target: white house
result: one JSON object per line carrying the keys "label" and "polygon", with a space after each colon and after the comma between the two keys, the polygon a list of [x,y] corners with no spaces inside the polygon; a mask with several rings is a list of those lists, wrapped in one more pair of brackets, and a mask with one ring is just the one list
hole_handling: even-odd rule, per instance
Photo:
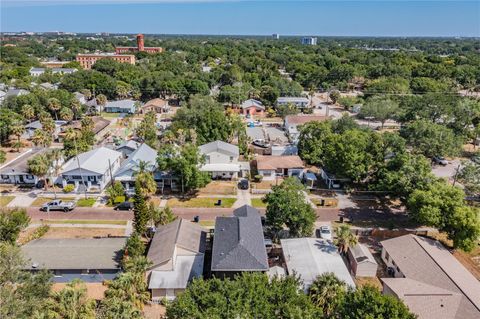
{"label": "white house", "polygon": [[116,148],[116,150],[122,153],[125,158],[127,158],[142,144],[134,140],[128,140],[121,144]]}
{"label": "white house", "polygon": [[130,193],[134,191],[135,181],[136,177],[135,176],[138,171],[139,171],[140,163],[143,162],[146,164],[146,170],[153,173],[156,170],[157,166],[156,160],[157,156],[157,151],[152,148],[144,143],[139,146],[135,151],[131,153],[128,157],[121,165],[117,172],[115,173],[114,178],[115,181],[120,181],[124,187],[127,192]]}
{"label": "white house", "polygon": [[282,106],[293,105],[300,109],[302,109],[308,107],[310,102],[308,98],[302,97],[279,97],[278,99],[277,97],[276,105],[278,106]]}
{"label": "white house", "polygon": [[89,190],[103,190],[113,179],[115,172],[119,169],[122,156],[122,153],[110,149],[105,147],[100,147],[73,157],[66,163],[61,174],[62,178],[62,183],[64,187],[68,184],[74,184],[77,191],[80,185],[84,185]]}
{"label": "white house", "polygon": [[205,164],[199,169],[202,171],[209,172],[213,179],[232,179],[244,176],[245,173],[249,171],[249,163],[245,162],[238,162],[239,154],[239,147],[222,141],[215,141],[200,146],[199,149],[201,154],[205,155]]}
{"label": "white house", "polygon": [[[75,68],[49,68],[50,72],[53,74],[70,74],[75,72],[78,70]],[[36,77],[41,75],[45,73],[47,69],[45,68],[35,68],[33,66],[30,70],[30,75]]]}
{"label": "white house", "polygon": [[290,156],[275,156],[258,156],[256,160],[257,166],[258,174],[262,176],[264,180],[274,180],[276,176],[287,177],[292,176],[296,176],[300,178],[305,170],[303,162],[299,156],[292,155]]}
{"label": "white house", "polygon": [[284,124],[285,131],[286,131],[288,136],[293,143],[297,143],[300,133],[300,129],[299,131],[300,126],[312,122],[316,121],[321,122],[325,121],[330,118],[325,116],[311,115],[289,115],[285,117]]}
{"label": "white house", "polygon": [[0,167],[0,183],[4,184],[27,185],[34,185],[38,183],[39,177],[34,175],[29,172],[28,167],[28,160],[37,155],[44,153],[48,149],[34,149],[26,152],[15,159],[7,163]]}
{"label": "white house", "polygon": [[106,112],[113,113],[125,113],[134,114],[136,111],[136,103],[138,102],[131,99],[126,99],[124,100],[112,101],[108,101],[104,107],[104,111]]}

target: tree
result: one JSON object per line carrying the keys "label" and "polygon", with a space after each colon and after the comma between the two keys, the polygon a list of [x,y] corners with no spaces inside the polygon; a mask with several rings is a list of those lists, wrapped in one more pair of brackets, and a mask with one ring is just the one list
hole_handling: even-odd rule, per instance
{"label": "tree", "polygon": [[[50,183],[54,184],[55,180],[55,178],[59,175],[62,168],[63,161],[63,153],[61,149],[53,149],[46,153],[46,156],[49,163],[49,172],[51,173],[50,178]],[[55,198],[57,198],[56,189],[54,186],[54,194]]]}
{"label": "tree", "polygon": [[392,296],[381,294],[377,288],[367,285],[347,294],[346,295],[344,303],[340,310],[340,318],[345,319],[383,318],[396,319],[416,319],[415,315],[409,312],[408,308],[398,299]]}
{"label": "tree", "polygon": [[100,104],[100,112],[102,111],[104,106],[106,105],[107,101],[107,97],[103,94],[98,94],[100,95],[96,96],[96,102],[99,106]]}
{"label": "tree", "polygon": [[426,120],[417,120],[407,125],[400,133],[406,138],[408,144],[413,147],[416,152],[423,154],[428,157],[439,156],[452,156],[456,155],[460,152],[462,143],[461,137],[456,136],[452,130],[442,125],[433,123]]}
{"label": "tree", "polygon": [[331,100],[332,100],[333,104],[336,104],[338,100],[341,96],[340,92],[337,90],[332,90],[328,95]]}
{"label": "tree", "polygon": [[479,209],[465,206],[464,201],[465,195],[462,190],[441,180],[430,184],[425,190],[416,190],[412,193],[407,202],[407,208],[412,219],[421,224],[437,228],[440,231],[444,231],[453,242],[454,247],[469,251],[475,247],[475,244],[480,235],[480,220]]}
{"label": "tree", "polygon": [[81,88],[80,93],[84,95],[86,100],[90,100],[92,98],[92,94],[90,90],[88,89],[82,89]]}
{"label": "tree", "polygon": [[6,155],[5,151],[1,150],[0,151],[0,164],[3,164],[6,160]]}
{"label": "tree", "polygon": [[5,242],[9,243],[14,244],[16,241],[20,232],[29,225],[30,219],[27,214],[25,209],[16,208],[8,209],[3,207],[0,211],[0,242]]}
{"label": "tree", "polygon": [[121,182],[119,181],[114,181],[112,185],[108,186],[106,190],[106,194],[108,195],[108,200],[111,205],[115,203],[116,203],[118,197],[120,197],[124,198],[124,195],[125,191],[123,186]]}
{"label": "tree", "polygon": [[75,280],[67,284],[65,288],[57,292],[53,292],[51,299],[50,309],[58,318],[71,319],[92,319],[96,318],[95,309],[96,305],[94,300],[87,297],[87,289],[85,284],[76,278]]}
{"label": "tree", "polygon": [[32,174],[41,178],[45,181],[45,189],[49,188],[48,187],[48,184],[46,180],[46,175],[48,174],[50,167],[50,162],[47,157],[46,154],[39,154],[27,160],[28,171]]}
{"label": "tree", "polygon": [[32,137],[32,141],[35,146],[48,147],[52,144],[53,140],[52,135],[47,132],[43,130],[38,129],[34,131],[34,133]]}
{"label": "tree", "polygon": [[381,122],[381,127],[383,128],[385,123],[387,119],[394,119],[399,109],[399,104],[396,102],[388,98],[378,97],[374,97],[367,100],[366,104],[362,106],[361,110],[359,115],[364,118],[372,117],[376,120]]}
{"label": "tree", "polygon": [[15,146],[17,150],[18,153],[22,145],[21,140],[21,135],[25,132],[25,128],[22,122],[18,121],[16,121],[12,123],[11,130],[12,134],[16,136],[17,140],[15,144]]}
{"label": "tree", "polygon": [[150,210],[151,212],[151,221],[155,226],[159,226],[168,224],[172,222],[176,219],[176,217],[169,206],[163,208],[157,207],[156,208],[152,202],[151,204]]}
{"label": "tree", "polygon": [[138,137],[142,139],[146,144],[153,148],[155,148],[157,144],[157,138],[156,117],[155,112],[151,111],[144,115],[144,117],[136,129],[136,133]]}
{"label": "tree", "polygon": [[322,275],[318,276],[309,288],[308,294],[314,305],[321,310],[325,319],[332,318],[337,318],[339,309],[343,303],[347,292],[347,287],[344,281],[339,280],[334,273],[323,273]]}
{"label": "tree", "polygon": [[72,110],[66,107],[61,108],[61,109],[59,113],[61,121],[62,120],[67,121],[67,122],[72,120],[74,116],[74,114]]}
{"label": "tree", "polygon": [[358,239],[351,231],[350,226],[346,224],[341,224],[336,230],[336,237],[334,242],[339,248],[340,253],[346,254],[349,248],[354,246],[358,243]]}
{"label": "tree", "polygon": [[51,135],[55,132],[56,126],[55,122],[54,121],[48,113],[45,113],[45,116],[40,117],[40,122],[42,125],[42,130],[46,132]]}
{"label": "tree", "polygon": [[143,197],[148,197],[154,194],[157,189],[157,185],[154,179],[152,171],[147,170],[148,163],[144,161],[140,161],[138,170],[135,174],[135,186],[139,185],[138,186],[141,193]]}
{"label": "tree", "polygon": [[72,98],[70,102],[70,108],[73,113],[73,116],[76,121],[78,118],[78,116],[82,108],[80,101],[75,98]]}
{"label": "tree", "polygon": [[134,218],[133,222],[135,231],[140,234],[144,233],[150,217],[149,207],[146,202],[145,197],[142,190],[141,191],[141,186],[137,180],[135,183],[134,207]]}
{"label": "tree", "polygon": [[457,178],[464,186],[467,193],[475,195],[480,193],[480,165],[476,163],[472,162],[465,162],[462,167],[458,174]]}
{"label": "tree", "polygon": [[60,101],[56,98],[49,98],[48,101],[47,105],[48,109],[54,112],[56,120],[58,120],[58,116],[57,112],[61,109],[62,106]]}
{"label": "tree", "polygon": [[265,274],[253,273],[244,273],[233,278],[223,280],[216,278],[207,280],[201,279],[194,279],[187,289],[172,302],[167,305],[167,317],[171,319],[190,318],[215,318],[219,319],[242,318],[290,318],[294,319],[307,318],[315,318],[318,311],[306,295],[299,291],[300,284],[298,278],[290,276],[283,278],[276,277],[269,280]]}
{"label": "tree", "polygon": [[30,121],[31,120],[35,117],[35,110],[32,106],[28,104],[24,104],[21,109],[21,113],[24,118]]}
{"label": "tree", "polygon": [[134,232],[127,240],[125,247],[124,255],[124,259],[126,257],[131,258],[135,258],[144,255],[146,248],[145,249],[145,244],[142,242],[141,237],[138,233]]}
{"label": "tree", "polygon": [[333,135],[331,122],[328,121],[324,122],[313,121],[305,124],[300,127],[300,133],[297,146],[300,157],[309,164],[322,166],[324,165],[325,153],[327,150],[327,146],[331,141],[332,135]]}
{"label": "tree", "polygon": [[291,103],[290,103],[286,105],[277,105],[276,108],[276,115],[282,118],[283,119],[289,115],[295,115],[299,113],[300,112],[299,108],[295,105]]}
{"label": "tree", "polygon": [[310,236],[313,231],[313,224],[316,219],[316,215],[310,204],[305,200],[304,187],[296,177],[289,177],[283,181],[280,185],[276,185],[272,187],[272,192],[266,195],[265,200],[267,204],[266,215],[266,223],[273,233],[276,238],[285,225],[289,230],[290,237],[299,237]]}

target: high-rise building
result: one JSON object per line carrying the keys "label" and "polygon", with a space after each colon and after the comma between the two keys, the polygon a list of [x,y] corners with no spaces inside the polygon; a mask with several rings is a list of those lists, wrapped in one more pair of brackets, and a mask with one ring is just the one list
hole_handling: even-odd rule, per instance
{"label": "high-rise building", "polygon": [[317,45],[317,37],[304,37],[301,39],[301,43],[304,45]]}
{"label": "high-rise building", "polygon": [[276,33],[274,34],[272,34],[272,38],[275,40],[276,40],[280,39],[280,35]]}
{"label": "high-rise building", "polygon": [[76,62],[77,60],[84,69],[91,69],[95,62],[101,59],[111,59],[116,61],[120,63],[124,63],[135,64],[135,55],[116,54],[106,53],[101,54],[78,54],[76,57]]}
{"label": "high-rise building", "polygon": [[144,35],[139,33],[136,37],[137,45],[136,47],[116,47],[116,54],[128,53],[141,52],[154,53],[158,53],[163,52],[163,48],[161,47],[145,47],[144,44]]}

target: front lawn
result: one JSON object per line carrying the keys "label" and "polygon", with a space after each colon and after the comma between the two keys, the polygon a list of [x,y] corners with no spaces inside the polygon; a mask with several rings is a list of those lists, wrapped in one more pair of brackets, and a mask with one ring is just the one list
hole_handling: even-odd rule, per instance
{"label": "front lawn", "polygon": [[91,207],[95,204],[96,200],[96,198],[82,198],[77,201],[77,206],[80,207]]}
{"label": "front lawn", "polygon": [[[30,206],[33,207],[39,207],[53,200],[54,200],[54,198],[48,197],[37,197],[32,203]],[[73,201],[76,199],[73,197],[64,197],[66,198],[61,197],[63,198],[58,198],[56,199],[60,199],[63,201]]]}
{"label": "front lawn", "polygon": [[263,201],[263,198],[252,198],[251,201],[252,206],[256,208],[266,208],[267,204]]}
{"label": "front lawn", "polygon": [[1,195],[0,198],[0,207],[5,207],[16,197],[14,196],[7,196]]}
{"label": "front lawn", "polygon": [[[184,199],[172,198],[167,201],[167,206],[172,207],[197,208],[228,208],[232,207],[237,198],[200,198],[196,198]],[[214,205],[219,201],[217,200],[221,200],[221,205],[218,206]]]}
{"label": "front lawn", "polygon": [[64,220],[66,219],[59,220],[61,219],[49,220],[48,219],[43,221],[46,224],[92,224],[113,225],[126,225],[128,221],[116,220]]}
{"label": "front lawn", "polygon": [[204,195],[236,195],[237,191],[236,182],[228,181],[212,181],[204,187],[198,190],[198,193]]}

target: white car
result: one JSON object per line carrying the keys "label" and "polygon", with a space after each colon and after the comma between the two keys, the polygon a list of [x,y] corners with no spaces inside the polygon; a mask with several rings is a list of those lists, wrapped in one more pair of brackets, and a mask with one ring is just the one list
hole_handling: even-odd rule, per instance
{"label": "white car", "polygon": [[318,234],[320,238],[328,240],[332,240],[332,234],[330,226],[321,226],[318,230]]}

